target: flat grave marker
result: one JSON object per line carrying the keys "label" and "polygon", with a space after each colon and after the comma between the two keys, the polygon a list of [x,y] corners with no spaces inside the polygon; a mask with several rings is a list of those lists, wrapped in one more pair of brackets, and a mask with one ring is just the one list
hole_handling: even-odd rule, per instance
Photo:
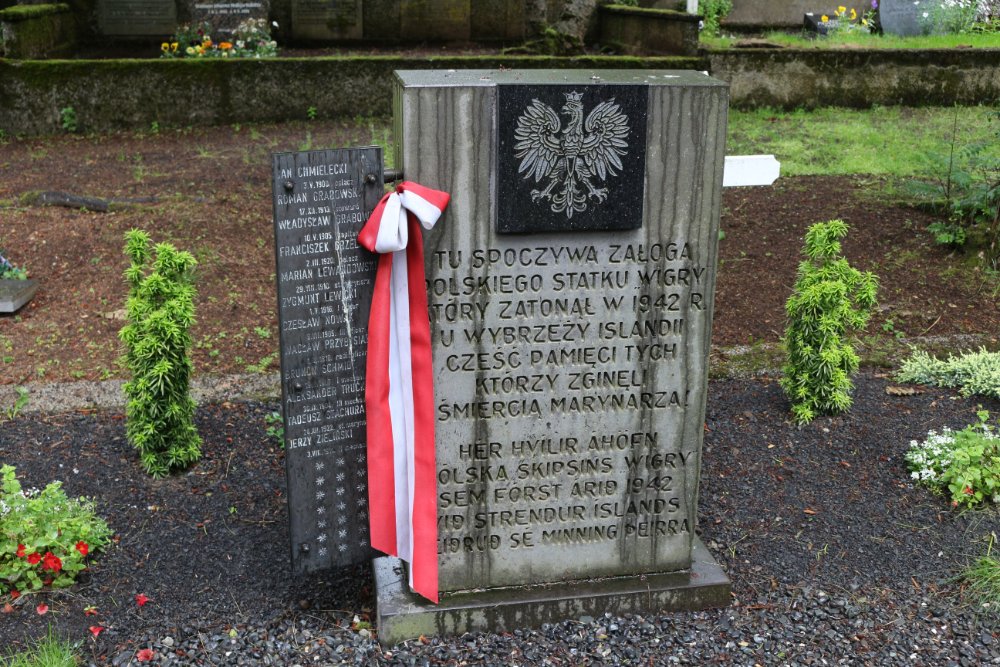
{"label": "flat grave marker", "polygon": [[189,4],[192,24],[199,25],[205,22],[211,24],[213,36],[232,34],[240,23],[248,19],[268,19],[270,0],[186,0]]}

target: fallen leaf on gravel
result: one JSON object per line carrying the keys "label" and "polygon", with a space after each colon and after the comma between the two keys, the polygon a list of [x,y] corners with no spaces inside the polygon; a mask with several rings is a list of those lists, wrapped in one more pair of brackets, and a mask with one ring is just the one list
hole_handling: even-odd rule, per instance
{"label": "fallen leaf on gravel", "polygon": [[98,637],[105,628],[101,626],[90,626],[89,629],[94,638]]}
{"label": "fallen leaf on gravel", "polygon": [[921,394],[925,391],[923,388],[915,387],[887,386],[885,390],[886,394],[893,396],[911,396]]}
{"label": "fallen leaf on gravel", "polygon": [[807,507],[803,510],[805,514],[811,515],[815,515],[819,513],[815,510]]}
{"label": "fallen leaf on gravel", "polygon": [[154,656],[154,652],[150,648],[142,649],[136,653],[136,660],[140,662],[147,662],[152,660]]}
{"label": "fallen leaf on gravel", "polygon": [[49,609],[48,605],[44,604],[39,604],[36,608],[36,612],[40,615],[44,615],[48,613]]}
{"label": "fallen leaf on gravel", "polygon": [[840,465],[844,467],[849,468],[851,467],[851,464],[848,462],[843,460],[839,462]]}
{"label": "fallen leaf on gravel", "polygon": [[145,605],[150,599],[144,594],[139,594],[135,595],[135,600],[138,606],[141,607]]}
{"label": "fallen leaf on gravel", "polygon": [[14,610],[13,606],[8,602],[9,603],[5,603],[2,609],[2,613],[8,614],[13,612]]}
{"label": "fallen leaf on gravel", "polygon": [[119,310],[102,313],[100,315],[106,319],[117,320],[123,321],[127,319],[127,311],[124,309],[119,309]]}

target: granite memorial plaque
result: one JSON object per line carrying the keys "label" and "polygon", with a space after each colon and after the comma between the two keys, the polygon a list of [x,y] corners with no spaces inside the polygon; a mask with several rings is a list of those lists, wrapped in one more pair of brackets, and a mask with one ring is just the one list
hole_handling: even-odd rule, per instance
{"label": "granite memorial plaque", "polygon": [[880,0],[878,9],[880,25],[885,33],[906,36],[913,36],[926,34],[930,31],[931,25],[929,21],[933,3],[929,0]]}
{"label": "granite memorial plaque", "polygon": [[[707,372],[716,266],[728,91],[724,83],[694,71],[565,71],[516,71],[398,72],[395,95],[396,159],[409,180],[452,193],[449,209],[426,237],[426,267],[435,378],[440,606],[423,605],[405,590],[405,574],[390,558],[377,561],[380,639],[390,642],[421,633],[505,630],[589,614],[725,605],[729,595],[729,583],[695,536],[697,496],[707,385]],[[530,193],[549,186],[548,179],[526,184],[522,141],[541,143],[546,135],[518,130],[518,119],[526,116],[549,128],[549,137],[559,136],[566,166],[557,175],[572,173],[609,192],[603,201],[584,186],[572,197],[595,221],[586,227],[561,226],[567,210],[551,211],[554,201]],[[598,181],[592,155],[587,171],[569,166],[602,137],[616,138],[607,145],[636,158]],[[531,234],[502,234],[504,215],[531,219],[542,206],[558,223],[533,223],[515,229]],[[627,189],[627,206],[608,208],[616,188]],[[525,199],[510,211],[503,197],[516,195],[519,186]],[[550,192],[573,188],[558,180]],[[626,224],[605,218],[638,218]]]}
{"label": "granite memorial plaque", "polygon": [[104,35],[109,36],[135,37],[150,36],[168,36],[175,33],[177,26],[176,0],[98,0],[97,10],[99,31]]}
{"label": "granite memorial plaque", "polygon": [[296,40],[361,40],[364,36],[363,29],[362,4],[361,0],[291,0],[292,34]]}
{"label": "granite memorial plaque", "polygon": [[206,22],[210,24],[214,34],[224,35],[232,34],[240,23],[248,19],[268,19],[269,0],[188,0],[190,4],[190,12],[192,23],[198,25]]}
{"label": "granite memorial plaque", "polygon": [[501,85],[497,87],[497,233],[514,233],[595,230],[625,230],[639,228],[642,219],[648,96],[647,87],[590,84],[573,86],[556,85],[550,86]]}
{"label": "granite memorial plaque", "polygon": [[357,234],[383,193],[381,148],[368,147],[280,154],[273,156],[273,183],[285,452],[293,570],[300,573],[364,560],[373,554],[369,545],[365,409],[364,404],[367,328],[377,258],[357,244]]}

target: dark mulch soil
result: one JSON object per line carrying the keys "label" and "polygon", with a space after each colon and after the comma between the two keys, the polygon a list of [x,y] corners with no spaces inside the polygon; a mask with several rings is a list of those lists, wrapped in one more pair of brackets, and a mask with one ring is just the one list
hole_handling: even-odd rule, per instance
{"label": "dark mulch soil", "polygon": [[[734,580],[734,606],[729,611],[649,617],[653,623],[704,626],[711,646],[736,645],[732,656],[724,651],[708,661],[717,664],[777,664],[811,655],[822,637],[783,649],[784,660],[751,638],[763,633],[762,608],[794,614],[797,601],[816,594],[844,597],[846,609],[863,621],[868,610],[897,621],[857,625],[851,642],[825,644],[822,651],[845,664],[869,664],[889,636],[923,627],[929,599],[944,626],[979,627],[983,637],[962,638],[974,655],[988,656],[993,622],[964,607],[957,586],[946,582],[973,554],[985,552],[986,538],[1000,527],[995,510],[959,513],[909,481],[903,457],[909,442],[945,425],[959,428],[973,421],[978,403],[1000,414],[1000,401],[977,401],[934,389],[907,398],[886,395],[886,378],[863,374],[858,378],[854,410],[840,417],[819,419],[802,429],[788,423],[788,405],[775,381],[711,381],[699,513],[703,539]],[[53,479],[63,480],[70,495],[92,495],[117,535],[116,543],[94,558],[91,570],[74,589],[20,597],[11,613],[0,614],[0,646],[17,646],[52,626],[73,639],[89,638],[88,625],[108,628],[95,640],[86,639],[83,650],[88,662],[124,664],[139,650],[166,636],[189,647],[178,664],[230,664],[197,639],[304,626],[348,663],[477,664],[484,651],[512,650],[505,642],[529,642],[541,656],[563,654],[565,637],[542,633],[504,637],[486,634],[445,642],[411,643],[386,653],[348,628],[355,615],[367,619],[374,605],[368,566],[300,579],[290,577],[282,454],[263,431],[263,415],[275,406],[227,403],[200,408],[197,423],[205,442],[205,458],[187,474],[156,482],[144,476],[125,440],[120,414],[77,414],[17,419],[0,424],[0,460],[15,463],[26,485],[41,486]],[[603,660],[571,655],[560,664],[632,664],[619,655]],[[636,639],[628,650],[656,651],[663,660],[671,651]],[[959,649],[946,641],[937,649],[947,656]],[[140,609],[133,600],[141,592],[152,600]],[[51,609],[43,618],[34,609],[43,600]],[[897,664],[946,664],[930,659]],[[100,610],[96,616],[83,615],[89,604]],[[818,615],[809,628],[827,627]]]}
{"label": "dark mulch soil", "polygon": [[[245,372],[251,367],[277,369],[277,332],[270,183],[270,153],[314,147],[365,145],[388,137],[384,121],[359,120],[353,123],[316,122],[269,125],[174,129],[89,137],[63,136],[0,142],[0,247],[43,282],[37,297],[15,317],[0,315],[0,384],[122,377],[117,336],[124,303],[122,236],[129,227],[150,229],[155,240],[168,240],[192,252],[199,261],[198,314],[193,355],[197,373]],[[778,340],[784,326],[784,304],[794,281],[805,229],[814,222],[842,217],[852,228],[844,249],[853,265],[874,271],[881,277],[880,307],[868,330],[891,341],[894,336],[974,334],[995,336],[1000,329],[1000,297],[972,259],[935,247],[925,229],[934,216],[886,200],[883,181],[854,177],[782,177],[773,187],[726,189],[724,196],[713,344],[724,346]],[[123,208],[107,213],[23,204],[25,193],[54,190],[118,201]]]}

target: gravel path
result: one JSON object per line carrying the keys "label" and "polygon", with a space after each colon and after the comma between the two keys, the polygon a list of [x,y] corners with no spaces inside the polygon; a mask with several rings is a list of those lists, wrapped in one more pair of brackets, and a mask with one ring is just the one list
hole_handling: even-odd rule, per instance
{"label": "gravel path", "polygon": [[[393,647],[378,647],[366,622],[375,614],[368,565],[301,580],[289,575],[282,456],[264,432],[263,415],[276,408],[270,403],[224,402],[199,408],[198,427],[206,442],[205,459],[187,474],[156,482],[141,474],[124,440],[122,415],[115,412],[55,415],[33,414],[0,424],[0,460],[13,462],[29,486],[60,478],[71,495],[92,495],[121,540],[96,559],[90,573],[72,590],[20,597],[12,612],[0,615],[0,646],[18,646],[52,628],[80,643],[85,665],[138,665],[139,650],[152,649],[154,665],[832,665],[1000,665],[1000,629],[995,612],[969,607],[952,577],[970,558],[985,551],[990,533],[1000,532],[996,511],[950,512],[945,502],[910,484],[903,460],[909,441],[944,425],[960,427],[971,422],[978,404],[1000,415],[1000,402],[963,399],[940,389],[903,397],[886,395],[889,379],[864,373],[858,380],[853,411],[799,428],[787,422],[787,405],[776,383],[767,379],[711,381],[699,511],[702,539],[734,581],[731,607],[703,612],[571,619],[535,630],[410,641]],[[140,610],[131,599],[140,592],[151,598]],[[41,600],[51,608],[44,618],[33,611]],[[94,640],[87,628],[96,624],[106,629]],[[89,604],[98,608],[97,616],[83,615]]]}

